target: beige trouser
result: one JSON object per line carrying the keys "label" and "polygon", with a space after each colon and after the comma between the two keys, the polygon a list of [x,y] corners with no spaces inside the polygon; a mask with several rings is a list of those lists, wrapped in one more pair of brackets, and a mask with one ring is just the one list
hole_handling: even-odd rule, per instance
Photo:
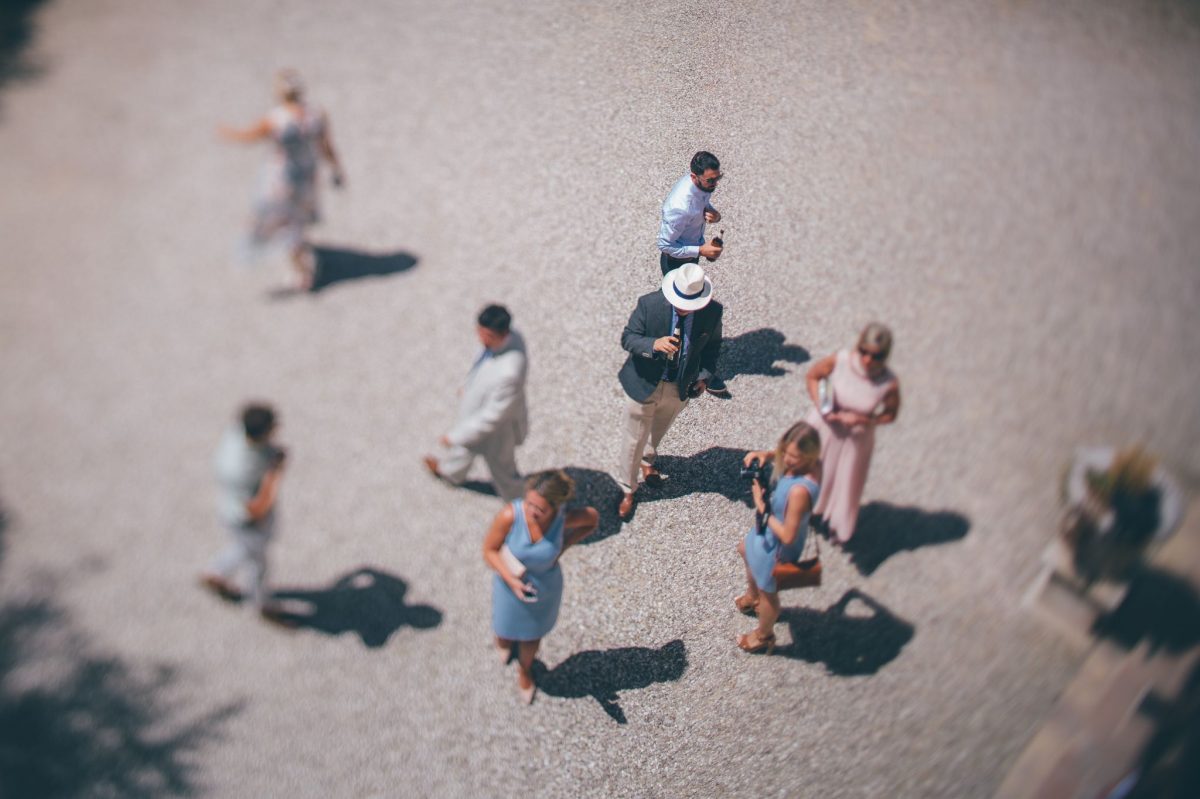
{"label": "beige trouser", "polygon": [[625,493],[631,493],[638,484],[641,464],[651,465],[655,460],[658,445],[678,414],[686,406],[687,401],[679,398],[677,383],[660,382],[654,391],[644,403],[628,399],[626,410],[625,440],[620,465],[614,477]]}

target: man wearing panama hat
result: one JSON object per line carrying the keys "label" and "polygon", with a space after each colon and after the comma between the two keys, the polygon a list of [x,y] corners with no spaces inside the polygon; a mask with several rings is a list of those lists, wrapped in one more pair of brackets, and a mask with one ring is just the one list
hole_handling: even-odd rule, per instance
{"label": "man wearing panama hat", "polygon": [[621,384],[629,398],[626,409],[626,431],[620,464],[614,476],[624,492],[618,511],[622,518],[628,518],[633,509],[640,475],[651,489],[661,486],[666,479],[654,466],[658,445],[689,398],[703,393],[715,367],[722,341],[722,305],[712,300],[713,285],[699,265],[688,263],[667,273],[663,278],[661,289],[641,296],[622,334],[621,345],[629,354],[619,374]]}

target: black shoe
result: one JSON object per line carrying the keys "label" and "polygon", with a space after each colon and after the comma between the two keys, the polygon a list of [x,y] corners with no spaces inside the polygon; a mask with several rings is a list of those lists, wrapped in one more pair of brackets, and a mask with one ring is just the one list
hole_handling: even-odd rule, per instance
{"label": "black shoe", "polygon": [[709,394],[718,398],[727,399],[731,398],[732,396],[725,383],[720,377],[714,375],[710,377],[707,383],[706,389]]}

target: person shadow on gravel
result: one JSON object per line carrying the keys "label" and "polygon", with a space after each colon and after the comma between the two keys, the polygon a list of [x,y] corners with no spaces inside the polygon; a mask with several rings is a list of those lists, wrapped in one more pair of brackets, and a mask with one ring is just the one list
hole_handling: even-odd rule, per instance
{"label": "person shadow on gravel", "polygon": [[914,635],[915,627],[892,613],[871,597],[858,589],[849,589],[838,602],[824,611],[806,608],[790,608],[782,611],[778,620],[789,625],[792,643],[776,649],[776,654],[813,663],[823,662],[830,674],[838,676],[856,676],[872,674],[896,658]]}
{"label": "person shadow on gravel", "polygon": [[286,589],[274,591],[272,596],[284,606],[280,617],[290,626],[313,629],[329,635],[337,635],[347,632],[356,633],[368,648],[382,647],[394,632],[405,626],[421,629],[437,627],[442,621],[442,611],[427,605],[409,605],[405,603],[406,583],[398,577],[373,568],[362,567],[338,579],[327,589]]}
{"label": "person shadow on gravel", "polygon": [[656,682],[678,681],[687,667],[686,649],[682,640],[676,639],[657,649],[642,647],[629,647],[612,649],[605,651],[587,651],[574,654],[549,671],[541,661],[535,661],[534,668],[535,680],[539,690],[549,696],[568,698],[593,697],[617,724],[627,724],[627,718],[619,703],[619,692],[644,688]]}

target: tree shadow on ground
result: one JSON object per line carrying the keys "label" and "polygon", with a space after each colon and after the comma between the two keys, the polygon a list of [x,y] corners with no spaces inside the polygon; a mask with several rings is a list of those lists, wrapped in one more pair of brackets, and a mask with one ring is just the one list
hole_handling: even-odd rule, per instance
{"label": "tree shadow on ground", "polygon": [[406,272],[416,266],[418,259],[410,253],[400,251],[386,254],[374,254],[350,249],[319,246],[314,248],[316,259],[316,270],[311,291],[315,293],[337,283],[368,277],[385,276]]}
{"label": "tree shadow on ground", "polygon": [[778,361],[801,365],[811,359],[807,348],[785,343],[784,333],[772,328],[762,328],[723,340],[716,373],[727,380],[740,375],[761,375],[775,377],[786,375],[789,371],[776,365]]}
{"label": "tree shadow on ground", "polygon": [[843,547],[860,573],[865,576],[874,573],[883,562],[899,552],[962,539],[969,532],[970,522],[966,517],[951,511],[931,512],[911,507],[899,507],[883,502],[872,502],[862,507],[854,535]]}
{"label": "tree shadow on ground", "polygon": [[[219,736],[219,727],[242,708],[240,704],[228,705],[196,720],[180,723],[172,720],[173,710],[159,698],[175,680],[175,670],[161,666],[148,676],[133,671],[117,658],[90,655],[88,641],[71,627],[62,611],[45,599],[0,606],[0,797],[56,797],[93,796],[150,797],[193,795],[197,790],[194,751]],[[48,647],[41,646],[43,639],[54,642]]]}
{"label": "tree shadow on ground", "polygon": [[33,40],[36,28],[33,19],[44,0],[4,0],[0,5],[0,88],[11,82],[24,81],[40,76],[44,70],[43,66],[29,60],[28,50]]}
{"label": "tree shadow on ground", "polygon": [[1113,641],[1128,649],[1132,649],[1145,639],[1152,655],[1162,649],[1176,656],[1200,643],[1200,595],[1186,579],[1160,569],[1146,567],[1133,577],[1126,595],[1120,605],[1113,611],[1097,619],[1093,627],[1093,633]]}
{"label": "tree shadow on ground", "polygon": [[678,681],[687,667],[686,649],[682,640],[676,639],[657,649],[642,647],[629,647],[598,651],[587,651],[574,654],[549,671],[541,661],[535,661],[535,679],[539,690],[549,696],[568,698],[593,697],[607,714],[619,724],[628,723],[625,714],[619,703],[619,692],[644,688],[654,683]]}
{"label": "tree shadow on ground", "polygon": [[788,608],[781,612],[779,620],[789,625],[792,641],[790,645],[776,649],[777,654],[812,663],[823,662],[829,673],[838,676],[857,676],[873,674],[897,657],[914,635],[915,627],[892,613],[877,601],[858,589],[849,589],[836,604],[823,611],[805,608]]}
{"label": "tree shadow on ground", "polygon": [[288,623],[334,636],[349,632],[356,633],[368,648],[382,647],[394,632],[405,626],[421,629],[437,627],[442,622],[442,611],[427,605],[409,605],[405,603],[406,583],[398,577],[374,568],[362,567],[336,580],[330,587],[322,589],[288,588],[271,592],[274,598],[283,602],[284,610],[283,617]]}

